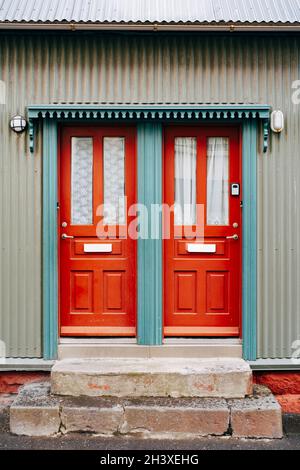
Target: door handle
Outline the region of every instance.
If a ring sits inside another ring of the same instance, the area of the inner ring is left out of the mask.
[[[74,239],[74,236],[70,236],[64,233],[61,235],[62,240],[63,239]]]
[[[238,240],[239,238],[238,234],[234,234],[233,236],[227,236],[226,239],[229,239]]]

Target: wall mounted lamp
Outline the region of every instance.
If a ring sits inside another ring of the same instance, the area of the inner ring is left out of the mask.
[[[278,133],[282,132],[284,128],[284,117],[283,112],[279,110],[276,110],[271,113],[271,128],[273,132]]]
[[[10,128],[17,133],[21,133],[22,132],[26,129],[27,125],[26,119],[22,116],[21,115],[17,115],[13,117],[10,122]]]

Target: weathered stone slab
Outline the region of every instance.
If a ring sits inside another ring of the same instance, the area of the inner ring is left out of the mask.
[[[144,437],[158,437],[163,436],[172,438],[228,435],[231,430],[234,437],[264,438],[282,438],[281,409],[270,391],[264,387],[255,388],[254,396],[241,399],[196,398],[144,397],[127,399],[114,397],[61,397],[53,396],[49,393],[50,385],[44,383],[27,385],[22,389],[10,409],[10,428],[13,433],[22,435],[35,436],[48,436],[60,433],[83,432],[111,435],[118,433],[125,435],[140,435]]]
[[[60,424],[59,402],[57,399],[50,396],[50,384],[46,382],[41,383],[35,383],[28,385],[21,389],[16,399],[13,403],[10,409],[10,429],[13,434],[32,436],[48,436],[53,435],[59,432]]]
[[[219,399],[204,398],[184,399],[168,398],[170,399],[159,398],[157,399],[144,399],[139,402],[125,403],[125,413],[123,426],[121,428],[121,433],[136,433],[152,435],[162,435],[167,434],[172,437],[187,435],[197,436],[222,435],[228,431],[229,425],[229,409],[225,400]]]
[[[252,393],[252,374],[249,366],[244,360],[236,358],[208,359],[191,359],[187,360],[166,358],[160,359],[156,358],[146,359],[103,359],[94,359],[68,360],[58,361],[53,368],[51,374],[51,389],[53,394],[72,396],[103,396],[128,397],[206,397],[229,398],[241,398]]]
[[[119,432],[120,427],[123,420],[124,411],[122,404],[110,399],[104,398],[97,399],[82,397],[78,399],[67,399],[62,402],[61,419],[61,430],[63,433],[76,432],[89,432],[99,434],[106,434],[110,435]]]
[[[280,406],[273,395],[265,387],[261,388],[255,387],[253,397],[242,400],[229,400],[228,404],[229,404],[231,411],[231,424],[233,437],[260,438],[283,438],[282,421],[282,415]]]

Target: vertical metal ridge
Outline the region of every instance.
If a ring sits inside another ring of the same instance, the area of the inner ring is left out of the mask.
[[[138,203],[144,207],[147,211],[144,218],[141,219],[140,233],[141,237],[138,241],[138,332],[138,343],[146,345],[162,345],[162,245],[161,222],[161,214],[160,217],[160,224],[159,239],[151,239],[152,222],[151,217],[152,213],[151,206],[155,204],[162,205],[162,125],[158,123],[149,123],[138,123]],[[148,235],[144,238],[144,234]]]

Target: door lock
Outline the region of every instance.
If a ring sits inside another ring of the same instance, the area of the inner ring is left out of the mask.
[[[233,236],[227,236],[226,239],[229,239],[238,240],[239,238],[238,234],[234,234]]]
[[[74,236],[70,236],[64,233],[61,235],[62,240],[63,239],[74,239]]]

